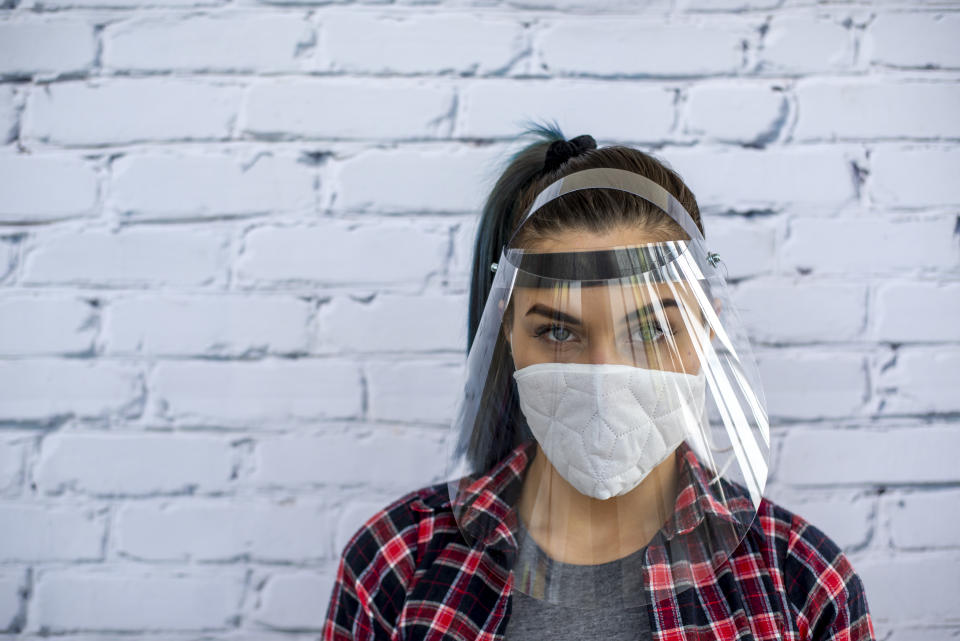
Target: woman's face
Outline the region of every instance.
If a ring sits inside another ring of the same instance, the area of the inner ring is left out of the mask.
[[[590,283],[561,282],[555,287],[517,287],[513,294],[509,320],[505,326],[516,369],[539,363],[557,362],[595,364],[619,364],[693,374],[699,373],[701,345],[712,339],[713,332],[705,327],[702,314],[688,282],[645,282],[634,278]],[[665,240],[636,229],[620,229],[602,233],[572,231],[554,236],[529,248],[538,252],[584,251],[643,244]]]

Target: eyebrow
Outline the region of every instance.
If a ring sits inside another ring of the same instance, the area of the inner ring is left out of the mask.
[[[533,314],[539,315],[571,325],[582,325],[581,321],[577,318],[554,309],[539,303],[534,305],[526,312],[525,316],[529,316]]]
[[[626,318],[633,316],[645,316],[650,314],[655,308],[655,304],[652,302],[645,305],[645,306],[627,314]],[[660,300],[659,306],[664,309],[671,307],[675,308],[679,308],[679,307],[675,299],[671,298],[665,298]]]
[[[526,313],[525,316],[536,315],[542,316],[571,325],[583,325],[580,319],[552,308],[546,305],[538,303],[533,305]],[[631,319],[640,318],[649,315],[654,308],[654,303],[649,303],[643,307],[626,314],[623,321],[628,323]],[[679,308],[676,300],[669,298],[665,298],[660,301],[660,305],[663,309],[670,307]]]

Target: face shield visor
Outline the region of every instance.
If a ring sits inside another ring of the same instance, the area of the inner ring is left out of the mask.
[[[595,169],[575,173],[549,186],[535,201],[524,222],[546,203],[577,189],[619,189],[653,204],[675,220],[689,238],[587,250],[535,251],[509,247],[503,251],[467,362],[467,380],[451,436],[449,495],[458,525],[470,545],[484,549],[511,577],[514,589],[535,598],[572,607],[619,604],[635,607],[667,598],[701,583],[709,585],[752,524],[766,481],[769,456],[769,429],[761,389],[748,341],[727,294],[723,278],[689,215],[669,193],[642,176],[621,170]]]

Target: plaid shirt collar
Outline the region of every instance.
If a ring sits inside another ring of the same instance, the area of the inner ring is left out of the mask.
[[[523,475],[535,452],[536,443],[532,441],[519,446],[485,475],[478,477],[457,494],[457,500],[453,506],[462,530],[488,549],[516,549],[517,515],[514,506],[522,485]],[[751,501],[743,495],[726,497],[733,511],[724,502],[717,499],[716,492],[710,489],[711,483],[710,476],[688,444],[683,441],[677,450],[680,467],[677,496],[672,516],[661,530],[660,535],[668,541],[680,535],[690,534],[708,518],[739,529],[751,521],[756,511]]]

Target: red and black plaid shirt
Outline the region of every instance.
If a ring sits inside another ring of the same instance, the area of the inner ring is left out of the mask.
[[[471,520],[484,520],[485,538],[468,545],[455,518],[446,483],[424,488],[402,497],[371,518],[347,544],[340,562],[322,637],[325,641],[408,640],[502,640],[507,627],[514,576],[501,550],[516,545],[516,513],[502,497],[515,494],[533,449],[523,445],[486,475],[470,485],[468,510],[461,513],[461,524],[469,528]],[[862,583],[837,545],[804,520],[764,498],[744,538],[727,561],[716,569],[708,560],[683,564],[683,575],[694,580],[691,589],[672,590],[679,565],[673,565],[659,535],[648,545],[643,569],[652,637],[658,641],[709,640],[862,641],[875,639]],[[684,443],[678,451],[683,465],[674,515],[665,527],[671,536],[692,532],[711,519],[730,522],[738,501],[718,502],[707,490],[705,472],[691,449]],[[747,498],[739,507],[753,511]]]

